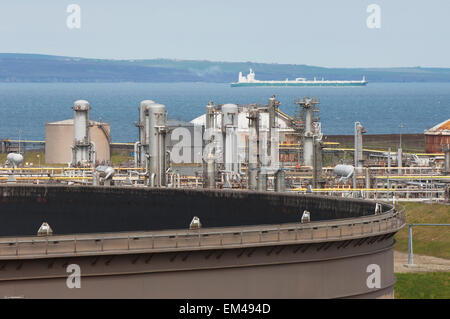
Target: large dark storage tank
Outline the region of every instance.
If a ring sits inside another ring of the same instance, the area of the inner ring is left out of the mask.
[[[204,227],[219,227],[276,224],[299,222],[304,210],[311,211],[311,221],[318,221],[360,217],[374,214],[375,204],[368,201],[286,193],[282,194],[278,193],[238,191],[156,188],[119,188],[67,186],[40,186],[19,185],[15,186],[0,186],[1,193],[0,208],[0,236],[34,236],[43,222],[49,223],[55,234],[95,233],[176,229],[186,229],[194,216],[198,216]],[[390,209],[390,205],[385,205],[384,211]]]

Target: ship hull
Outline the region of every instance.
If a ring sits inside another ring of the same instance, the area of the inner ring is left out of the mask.
[[[276,83],[260,82],[255,83],[231,83],[231,87],[258,87],[262,86],[279,87],[296,86],[313,87],[333,87],[338,86],[336,87],[346,86],[344,87],[353,86],[366,86],[368,82],[349,82],[341,83],[337,82],[331,83],[309,82],[301,83],[303,82],[296,83],[290,82],[292,83],[274,82]]]

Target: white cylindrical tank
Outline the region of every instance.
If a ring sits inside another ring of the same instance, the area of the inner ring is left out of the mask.
[[[337,165],[336,165],[333,170],[334,174],[342,178],[347,178],[351,176],[354,172],[354,166],[350,165],[341,164]]]
[[[10,165],[13,167],[17,167],[22,164],[24,159],[22,155],[18,153],[10,153],[7,155],[6,164],[6,165]]]

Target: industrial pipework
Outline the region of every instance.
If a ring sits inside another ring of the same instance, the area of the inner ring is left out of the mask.
[[[82,100],[76,100],[73,107],[74,113],[74,142],[72,148],[72,165],[75,166],[79,164],[84,165],[88,164],[93,162],[95,157],[95,148],[91,142],[90,138],[89,129],[89,115],[90,105],[88,101]]]

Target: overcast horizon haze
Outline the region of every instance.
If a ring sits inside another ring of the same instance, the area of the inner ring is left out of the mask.
[[[50,0],[43,0],[38,3],[28,0],[19,1],[3,0],[0,6],[0,52],[40,54],[86,58],[121,60],[155,59],[198,60],[217,62],[247,62],[306,65],[335,68],[429,67],[450,68],[450,42],[448,38],[450,31],[450,1],[436,0],[427,2],[399,0],[394,2],[383,0],[347,0],[344,5],[331,0],[307,1],[230,0],[226,1],[193,0],[188,2],[179,0],[159,1],[147,1],[139,0],[127,5],[124,1],[112,3],[107,1],[63,0],[56,3]],[[65,23],[69,15],[66,11],[68,4],[78,4],[81,9],[81,29],[69,29]],[[379,29],[370,29],[366,24],[369,4],[376,4],[380,7],[381,25]]]

